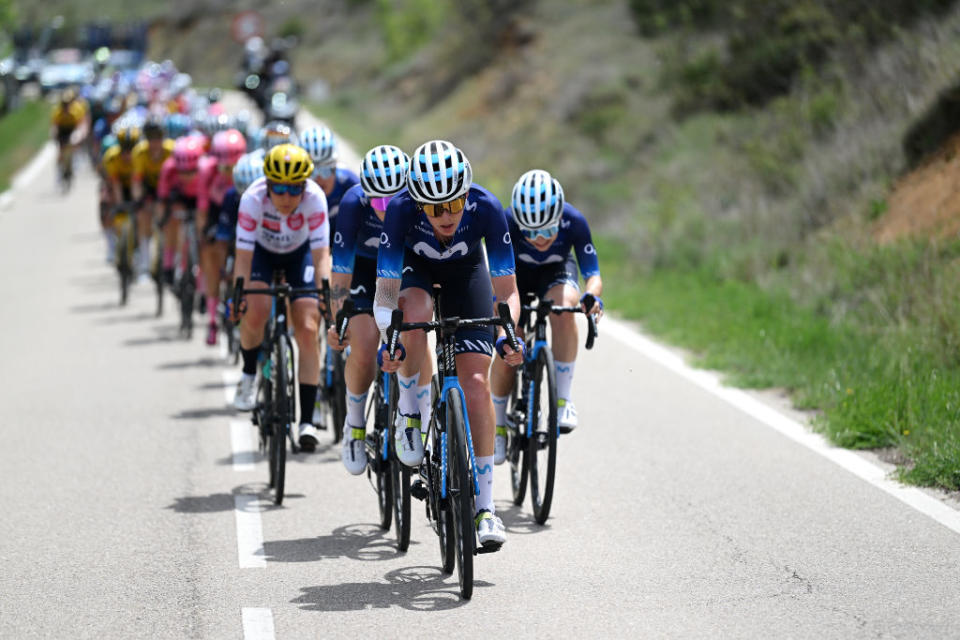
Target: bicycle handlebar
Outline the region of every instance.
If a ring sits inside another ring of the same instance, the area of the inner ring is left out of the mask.
[[[458,317],[444,318],[432,321],[406,323],[402,321],[403,313],[399,308],[392,311],[391,323],[387,330],[390,357],[392,360],[400,332],[422,329],[427,331],[443,329],[454,330],[464,327],[478,327],[499,326],[504,327],[512,348],[516,351],[520,351],[519,343],[516,337],[509,305],[502,301],[498,305],[498,317],[463,319]]]
[[[251,294],[277,296],[281,295],[290,296],[300,294],[322,294],[323,290],[319,288],[295,288],[285,283],[280,284],[272,287],[247,289],[244,288],[244,277],[238,277],[235,282],[233,297],[233,301],[235,313],[239,313],[240,303],[243,296]]]
[[[523,305],[522,310],[536,312],[542,317],[546,317],[548,313],[560,314],[561,313],[583,313],[587,319],[588,328],[585,349],[590,350],[594,345],[595,340],[598,335],[595,315],[583,310],[585,306],[588,309],[592,308],[595,302],[595,297],[590,293],[585,294],[583,306],[561,306],[553,305],[552,300],[548,299],[540,300],[538,306],[527,305]]]

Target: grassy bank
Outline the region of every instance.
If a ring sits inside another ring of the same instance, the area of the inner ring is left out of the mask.
[[[0,192],[10,187],[13,174],[20,169],[37,153],[49,136],[49,127],[50,107],[44,101],[25,102],[19,109],[17,109],[0,119],[0,181]]]
[[[960,490],[960,364],[955,353],[946,352],[942,344],[930,339],[930,327],[905,319],[893,328],[879,329],[856,314],[837,320],[820,305],[806,305],[776,286],[768,289],[730,279],[719,279],[708,269],[655,269],[641,273],[622,243],[600,238],[597,245],[604,269],[605,295],[609,308],[641,321],[649,332],[695,352],[697,365],[727,372],[730,383],[747,387],[783,387],[790,391],[798,407],[820,410],[814,426],[835,443],[850,448],[892,448],[890,457],[899,462],[903,481]],[[887,252],[886,261],[903,260],[913,247],[901,247]]]

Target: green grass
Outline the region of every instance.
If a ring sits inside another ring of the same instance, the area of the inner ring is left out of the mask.
[[[936,344],[928,339],[929,328],[907,322],[894,329],[877,330],[851,316],[840,321],[813,307],[796,303],[786,291],[717,277],[710,268],[670,268],[641,271],[620,242],[598,237],[597,242],[604,269],[605,297],[609,309],[639,320],[650,333],[693,351],[696,365],[725,372],[728,383],[752,388],[779,387],[789,390],[798,407],[819,410],[814,426],[838,445],[854,448],[896,447],[907,462],[899,468],[901,478],[911,483],[960,490],[960,365],[951,354],[938,353]]]
[[[42,101],[23,103],[21,107],[0,119],[0,181],[0,192],[10,188],[12,176],[35,155],[49,137],[49,128],[50,106]]]

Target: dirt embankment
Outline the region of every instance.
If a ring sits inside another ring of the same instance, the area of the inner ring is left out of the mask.
[[[875,229],[875,237],[881,243],[888,243],[905,236],[913,236],[937,238],[953,238],[960,232],[960,134],[956,134],[937,152],[930,157],[918,168],[902,177],[894,186],[888,199],[888,209],[885,215],[879,220]]]

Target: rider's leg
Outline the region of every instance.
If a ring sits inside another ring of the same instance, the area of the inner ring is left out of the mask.
[[[168,282],[172,282],[172,276],[174,268],[174,262],[177,249],[180,229],[180,220],[185,214],[185,207],[180,203],[175,203],[170,205],[169,211],[166,222],[163,228],[164,240],[164,247],[162,259],[162,269]]]
[[[292,316],[295,336],[299,349],[299,364],[300,424],[311,424],[313,409],[316,397],[320,363],[320,356],[317,338],[318,334],[320,316],[316,297],[304,297],[294,301],[292,305]]]
[[[220,276],[220,262],[216,244],[202,237],[200,243],[200,264],[204,282],[204,289],[206,300],[206,307],[208,318],[208,323],[211,327],[213,341],[216,341],[216,326]],[[211,344],[211,336],[208,336],[207,343]]]
[[[425,333],[421,330],[404,332],[402,339],[406,352],[406,356],[398,372],[399,390],[398,409],[402,415],[413,416],[419,413],[419,403],[417,397],[417,386],[421,364],[426,355],[427,342]],[[426,291],[417,287],[410,287],[400,292],[400,307],[403,311],[404,322],[422,322],[430,320],[432,313],[432,299]]]
[[[555,362],[558,398],[569,400],[578,345],[578,331],[575,314],[568,313],[550,314],[551,336],[551,347]],[[554,300],[556,305],[567,306],[576,306],[579,302],[579,291],[568,283],[560,283],[550,288],[546,295],[549,299]]]
[[[150,240],[152,229],[152,215],[153,207],[152,202],[146,200],[137,212],[137,225],[138,249],[140,260],[139,269],[141,273],[146,273],[149,271],[150,259]]]
[[[358,315],[351,318],[349,325],[350,341],[350,354],[346,361],[344,373],[348,396],[346,421],[348,427],[363,427],[363,421],[366,395],[376,373],[376,354],[379,342],[379,333],[373,318],[367,315]]]

